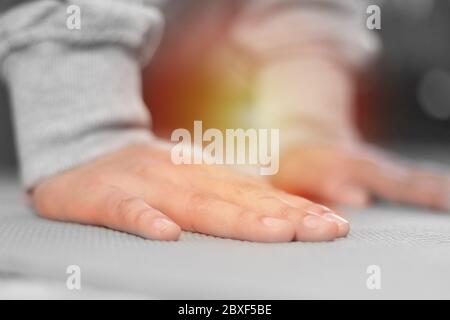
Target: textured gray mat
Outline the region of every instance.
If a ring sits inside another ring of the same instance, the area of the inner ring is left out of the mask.
[[[76,293],[76,297],[102,296],[101,292],[113,292],[117,294],[155,298],[392,298],[450,298],[450,214],[441,214],[406,208],[399,208],[382,205],[370,210],[349,213],[353,228],[349,237],[332,243],[320,243],[260,244],[220,239],[196,234],[183,233],[182,240],[176,243],[170,243],[144,240],[134,236],[102,228],[43,220],[35,216],[22,202],[20,192],[14,177],[0,176],[0,298],[2,286],[12,289],[8,279],[24,278],[51,283],[51,287],[60,290],[62,297],[71,297],[65,286],[67,265],[80,265],[82,289]],[[381,290],[369,290],[365,283],[369,276],[366,272],[368,265],[378,265],[381,270]]]

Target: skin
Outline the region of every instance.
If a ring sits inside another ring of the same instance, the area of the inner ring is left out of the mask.
[[[289,192],[307,197],[331,205],[340,205],[358,207],[368,207],[376,197],[397,203],[423,207],[441,211],[450,211],[450,176],[443,172],[434,172],[429,169],[425,170],[411,165],[379,150],[362,145],[357,145],[350,148],[328,146],[313,145],[293,148],[284,154],[278,175],[272,179],[273,184],[277,187]]]
[[[37,212],[45,218],[102,226],[157,240],[177,240],[182,230],[197,232],[220,237],[261,242],[316,241],[330,241],[347,235],[350,227],[348,222],[332,210],[320,204],[333,207],[341,205],[361,207],[369,206],[374,196],[393,201],[443,210],[449,210],[450,179],[442,174],[417,169],[357,142],[352,149],[321,145],[293,147],[283,152],[279,173],[268,181],[256,176],[248,176],[223,166],[189,165],[174,166],[170,158],[170,150],[142,145],[133,145],[43,181],[32,191],[32,199]],[[282,103],[295,106],[302,110],[315,110],[321,116],[314,134],[321,135],[328,133],[330,137],[345,142],[352,141],[351,129],[347,120],[353,83],[346,70],[334,63],[314,58],[296,60],[273,65],[263,70],[257,92],[257,104],[270,111]],[[295,124],[307,130],[310,120]],[[313,199],[321,204],[305,199]]]
[[[141,145],[134,145],[103,157],[90,163],[50,178],[38,185],[32,194],[33,202],[38,213],[45,218],[102,226],[157,240],[178,240],[182,229],[225,238],[261,242],[318,241],[330,241],[347,235],[350,227],[347,221],[330,209],[292,193],[301,194],[331,205],[369,206],[374,195],[393,201],[440,209],[449,210],[450,179],[440,174],[411,168],[394,160],[379,152],[365,148],[351,150],[320,146],[294,148],[284,154],[278,175],[272,178],[272,185],[259,177],[245,175],[224,166],[190,165],[173,165],[166,149]]]
[[[38,213],[45,218],[102,226],[126,232],[150,239],[163,240],[178,240],[182,229],[225,238],[262,242],[316,241],[330,241],[347,235],[349,231],[349,223],[328,208],[305,199],[276,189],[267,182],[257,177],[248,176],[220,166],[186,165],[172,165],[169,151],[160,148],[141,145],[133,145],[92,162],[48,179],[39,184],[32,193],[33,203]]]
[[[308,57],[304,56],[267,65],[261,72],[256,90],[257,103],[268,127],[275,126],[288,133],[287,137],[298,137],[304,141],[316,141],[314,145],[296,145],[283,152],[278,175],[271,180],[275,186],[288,192],[303,196],[331,206],[338,205],[366,207],[376,198],[380,198],[398,203],[450,211],[450,177],[442,172],[434,172],[413,166],[376,149],[369,147],[361,140],[352,120],[355,94],[355,80],[350,69],[338,61],[317,55]]]

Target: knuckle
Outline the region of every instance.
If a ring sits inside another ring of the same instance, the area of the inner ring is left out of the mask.
[[[142,221],[144,217],[148,214],[148,211],[145,209],[141,209],[134,215],[133,220],[134,225],[138,226],[142,224]]]
[[[241,233],[248,228],[249,224],[251,223],[253,219],[251,218],[256,218],[256,214],[248,210],[240,207],[230,219],[229,221],[229,225],[230,229],[234,230],[239,233]]]
[[[113,193],[108,200],[107,205],[107,209],[108,207],[107,213],[113,216],[111,217],[118,220],[121,222],[126,222],[134,211],[136,199],[132,197],[118,197]]]
[[[236,212],[236,213],[233,220],[234,224],[237,226],[241,225],[242,222],[247,220],[249,217],[254,216],[254,213],[251,212],[246,209],[242,208],[239,208]]]
[[[184,208],[185,212],[184,212],[188,227],[188,229],[194,231],[198,231],[202,229],[199,227],[205,223],[204,216],[201,214],[206,211],[208,206],[211,207],[208,201],[209,197],[205,194],[198,192],[191,192],[187,194]]]
[[[186,202],[185,209],[188,214],[194,214],[202,210],[206,204],[207,202],[208,196],[205,194],[198,192],[191,192],[187,195],[186,200]]]
[[[289,206],[273,194],[264,190],[258,190],[254,189],[248,193],[248,197],[249,195],[255,202],[261,206],[266,208],[270,208],[278,212],[278,213],[282,213],[283,212],[289,208]]]
[[[293,208],[289,206],[281,204],[280,204],[278,208],[278,212],[281,218],[289,219],[290,218],[295,218],[301,214],[301,212],[299,212],[299,209]]]

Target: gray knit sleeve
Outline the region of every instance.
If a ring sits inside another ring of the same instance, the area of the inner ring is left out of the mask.
[[[132,143],[148,143],[153,139],[149,129],[150,117],[141,97],[140,66],[150,58],[159,41],[163,22],[160,12],[152,6],[145,6],[140,1],[86,0],[74,0],[66,1],[44,0],[35,1],[12,8],[0,16],[0,65],[3,77],[9,89],[12,105],[22,178],[25,187],[31,188],[42,179],[87,162]],[[67,27],[67,19],[72,11],[68,11],[69,5],[80,9],[80,29]]]

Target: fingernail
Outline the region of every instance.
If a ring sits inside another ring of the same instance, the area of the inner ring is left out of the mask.
[[[321,227],[323,224],[324,226],[325,221],[322,217],[314,215],[307,215],[303,220],[304,225],[309,228],[314,229]]]
[[[269,227],[274,228],[278,228],[283,227],[285,226],[287,221],[285,220],[274,218],[268,217],[266,217],[262,219],[263,224]]]
[[[337,223],[339,226],[348,224],[349,222],[340,216],[337,215],[333,213],[328,213],[322,216],[329,221]]]
[[[163,231],[170,227],[176,226],[173,222],[163,218],[158,218],[154,220],[153,226],[160,231]]]

